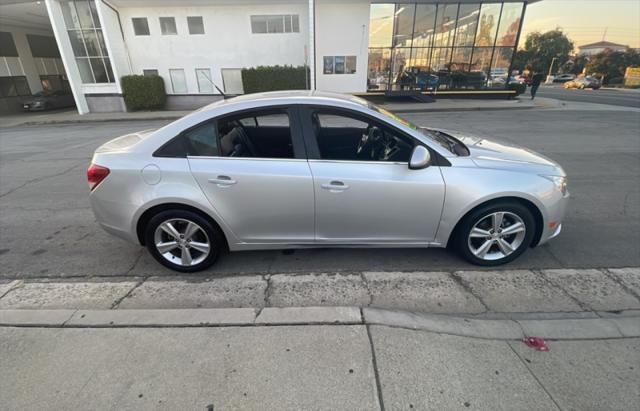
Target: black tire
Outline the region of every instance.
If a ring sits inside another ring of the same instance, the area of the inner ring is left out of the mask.
[[[531,212],[526,206],[514,201],[503,201],[505,202],[494,203],[481,206],[469,213],[461,222],[457,229],[453,239],[453,245],[456,251],[466,260],[474,265],[483,266],[496,266],[508,263],[516,259],[529,248],[533,240],[535,234],[536,228],[535,220]],[[482,259],[473,254],[469,246],[469,235],[474,225],[488,216],[497,212],[505,212],[512,213],[519,217],[524,223],[525,227],[525,235],[518,247],[510,254],[502,258],[491,260]]]
[[[223,234],[217,226],[213,226],[208,219],[197,213],[191,211],[178,209],[162,211],[151,218],[145,228],[144,236],[146,246],[152,256],[161,264],[173,270],[186,273],[190,273],[203,270],[213,265],[225,248],[225,242]],[[185,220],[197,224],[205,233],[210,245],[209,254],[201,261],[196,264],[188,266],[177,264],[170,261],[162,255],[156,246],[155,237],[156,230],[161,224],[174,219]]]

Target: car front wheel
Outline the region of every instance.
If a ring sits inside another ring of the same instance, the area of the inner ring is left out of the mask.
[[[531,244],[535,231],[535,221],[530,210],[523,205],[515,202],[511,203],[495,204],[479,208],[466,217],[461,226],[456,239],[457,248],[466,260],[476,265],[493,266],[504,264],[514,260],[524,252]]]
[[[163,265],[174,270],[182,272],[196,272],[207,268],[215,262],[222,250],[224,242],[220,233],[209,221],[198,214],[187,210],[168,210],[157,214],[148,222],[145,233],[145,242],[149,251],[155,259]]]

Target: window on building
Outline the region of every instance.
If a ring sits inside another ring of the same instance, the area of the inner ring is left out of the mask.
[[[177,31],[175,19],[174,17],[160,17],[159,19],[161,31],[162,36],[163,35],[177,35]]]
[[[186,80],[184,69],[170,69],[169,72],[172,86],[172,90],[174,94],[183,94],[187,93],[187,89]]]
[[[71,92],[70,86],[68,80],[62,75],[40,75],[40,80],[43,90],[52,92],[55,91],[63,91],[69,93]]]
[[[25,76],[8,76],[6,77],[0,77],[0,97],[30,96],[31,92],[26,78]]]
[[[0,56],[7,57],[18,57],[18,53],[14,42],[12,34],[8,32],[0,32]]]
[[[255,15],[250,16],[252,33],[256,34],[273,33],[296,33],[300,31],[299,24],[299,15]]]
[[[503,5],[499,28],[498,30],[496,46],[515,46],[517,34],[521,23],[523,4],[521,3],[506,3]]]
[[[198,89],[200,93],[206,93],[210,94],[213,93],[213,86],[210,69],[206,68],[202,68],[198,69],[195,69],[196,76],[198,85]]]
[[[143,75],[146,76],[158,76],[159,74],[158,70],[156,69],[143,69]]]
[[[189,34],[195,35],[196,34],[205,34],[203,20],[202,16],[188,16],[187,19]]]
[[[147,18],[143,17],[141,18],[132,18],[132,22],[134,30],[134,34],[138,36],[149,35],[150,35],[149,27]]]
[[[414,21],[416,3],[411,4],[397,4],[395,14],[394,12],[395,19],[393,41],[393,47],[411,47],[413,35]]]
[[[94,0],[66,0],[61,3],[65,23],[76,61],[83,83],[113,83],[115,80],[96,9]]]
[[[225,94],[235,95],[244,93],[242,75],[242,70],[235,68],[222,68],[221,73]]]
[[[394,4],[372,4],[370,12],[369,39],[369,47],[390,47],[392,44],[392,39],[394,24],[394,12],[395,8]]]

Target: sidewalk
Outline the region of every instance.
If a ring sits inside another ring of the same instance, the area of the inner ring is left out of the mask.
[[[36,113],[22,113],[0,116],[0,128],[31,125],[77,123],[92,122],[151,120],[175,120],[188,114],[192,111],[152,111],[104,113],[89,113],[81,116],[74,110],[57,111]],[[533,102],[527,98],[510,100],[449,99],[440,99],[433,103],[407,102],[391,102],[381,105],[386,109],[399,113],[440,112],[447,111],[491,110],[514,109],[525,109],[545,106],[541,103]]]
[[[549,410],[553,409],[632,410],[640,400],[640,268],[592,270],[529,270],[399,273],[359,273],[205,277],[85,278],[46,280],[0,280],[0,403],[3,409],[97,409],[152,410],[156,409],[339,410],[443,410],[458,409]],[[542,352],[524,345],[523,338],[533,336],[545,338],[550,351]]]
[[[640,328],[636,319],[616,320],[601,319],[524,321],[455,319],[439,316],[421,316],[373,309],[325,308],[295,309],[267,308],[249,315],[248,309],[76,311],[63,322],[0,327],[0,373],[0,402],[5,410],[34,409],[100,409],[139,410],[209,409],[283,410],[313,409],[324,410],[431,410],[475,409],[483,410],[634,409],[640,399]],[[524,335],[553,330],[574,333],[572,337],[547,342],[551,351],[543,352],[527,347],[521,340]],[[22,314],[52,318],[56,312],[25,309]],[[16,312],[0,311],[0,324]]]

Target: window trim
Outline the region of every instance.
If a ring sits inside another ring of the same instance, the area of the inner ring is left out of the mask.
[[[170,139],[153,152],[152,157],[170,158],[230,160],[238,160],[263,161],[267,160],[276,161],[307,161],[308,157],[302,132],[302,126],[300,122],[299,105],[268,105],[235,111],[210,118],[187,128],[174,137]],[[221,145],[219,140],[218,125],[218,121],[231,117],[236,117],[258,111],[275,111],[282,110],[288,115],[290,128],[291,139],[294,156],[290,158],[256,157],[226,157],[221,155]],[[196,156],[188,155],[187,146],[184,141],[185,135],[190,131],[210,122],[214,122],[214,128],[216,136],[218,140],[218,156]],[[183,156],[164,156],[159,154],[165,147],[178,139],[182,139]]]
[[[347,108],[324,105],[313,105],[305,104],[299,106],[299,113],[304,132],[304,141],[307,148],[308,160],[315,162],[333,162],[353,164],[399,164],[408,166],[408,162],[367,161],[353,160],[340,160],[322,159],[311,119],[312,113],[317,110],[321,110],[340,114],[345,113],[352,116],[357,120],[362,119],[367,122],[373,122],[389,129],[393,132],[414,142],[414,146],[421,145],[428,149],[433,160],[432,164],[435,166],[451,166],[450,162],[428,144],[407,133],[393,125],[377,118],[367,113]]]

